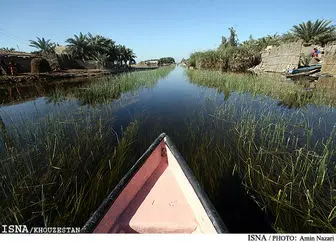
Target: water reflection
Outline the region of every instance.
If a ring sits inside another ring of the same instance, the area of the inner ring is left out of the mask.
[[[91,81],[87,79],[76,79],[74,80],[70,80],[53,82],[47,83],[49,82],[40,82],[27,84],[5,85],[0,85],[0,104],[12,104],[21,103],[33,100],[39,97],[44,97],[52,95],[56,90],[65,90],[70,89],[76,87],[81,87]]]

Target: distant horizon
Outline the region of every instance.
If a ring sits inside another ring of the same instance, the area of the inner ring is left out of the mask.
[[[151,0],[139,2],[135,1],[102,1],[96,2],[84,1],[80,4],[63,0],[46,3],[45,1],[37,0],[32,3],[21,0],[14,2],[4,2],[0,11],[0,47],[14,48],[19,51],[31,52],[37,50],[29,46],[29,40],[34,40],[38,37],[43,37],[61,45],[66,45],[65,40],[81,32],[85,34],[89,32],[93,34],[99,34],[112,39],[118,44],[125,45],[136,53],[136,62],[164,57],[172,57],[178,62],[183,58],[188,58],[193,51],[202,51],[217,48],[221,41],[221,37],[229,35],[229,27],[235,28],[240,42],[247,40],[251,34],[256,39],[267,35],[282,34],[290,30],[294,24],[298,24],[310,20],[323,19],[330,20],[335,24],[335,19],[334,11],[336,4],[330,0],[318,3],[318,8],[313,8],[316,4],[314,0],[293,2],[286,0],[279,4],[274,4],[264,1],[253,2],[239,1],[232,3],[227,3],[217,0],[206,1],[200,0],[171,1],[163,3]]]

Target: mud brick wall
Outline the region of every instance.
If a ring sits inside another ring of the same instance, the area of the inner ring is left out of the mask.
[[[326,73],[334,75],[336,75],[336,44],[329,44],[331,45],[327,45],[324,49],[325,53],[323,62],[322,67],[322,73]]]
[[[29,73],[30,71],[30,65],[32,58],[33,57],[27,57],[13,56],[9,56],[4,59],[4,63],[6,67],[7,66],[6,70],[7,74],[10,74],[9,68],[9,64],[10,62],[15,63],[16,67],[16,72],[19,73]]]
[[[262,51],[261,56],[262,60],[260,64],[255,68],[260,71],[273,72],[285,72],[290,69],[297,68],[300,60],[300,56],[302,47],[302,41],[297,41],[299,42],[289,43],[283,44],[279,46],[273,46],[270,48],[266,48],[266,50]]]

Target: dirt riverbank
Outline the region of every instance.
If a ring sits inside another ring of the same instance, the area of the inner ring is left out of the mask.
[[[56,72],[44,73],[35,74],[31,73],[22,73],[13,76],[7,75],[0,76],[0,85],[7,84],[22,83],[26,82],[53,81],[57,81],[61,79],[79,78],[96,77],[121,73],[126,72],[138,71],[143,70],[155,69],[158,67],[133,67],[127,68],[122,68],[110,70],[88,69],[73,69],[57,71]]]

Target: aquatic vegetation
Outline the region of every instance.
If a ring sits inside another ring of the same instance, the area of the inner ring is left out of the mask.
[[[56,104],[61,102],[65,100],[66,100],[64,93],[65,91],[61,89],[56,87],[51,93],[49,97],[48,98],[48,103],[52,103]]]
[[[108,78],[99,82],[93,83],[82,89],[76,89],[74,95],[80,101],[85,104],[105,103],[115,99],[119,98],[121,93],[134,90],[139,90],[140,87],[148,87],[152,86],[160,79],[167,75],[174,68],[170,66],[169,67],[165,67],[154,70],[135,72],[123,74],[119,75],[114,78]]]
[[[0,222],[47,226],[82,226],[128,169],[161,132],[166,132],[176,145],[227,225],[231,232],[273,232],[260,225],[264,219],[260,214],[267,216],[275,230],[279,232],[336,232],[334,217],[336,140],[334,99],[324,99],[320,91],[306,92],[304,87],[283,80],[276,76],[260,76],[229,74],[206,71],[188,71],[188,77],[181,70],[181,77],[191,81],[180,86],[182,94],[176,92],[175,79],[162,81],[158,94],[154,89],[146,90],[135,98],[132,92],[154,84],[146,82],[149,72],[145,71],[118,76],[111,79],[103,80],[69,91],[58,90],[54,97],[64,101],[55,106],[59,112],[36,118],[27,119],[23,116],[14,121],[1,111],[0,129]],[[300,108],[288,108],[279,103],[293,96],[299,100]],[[93,104],[96,93],[102,93],[102,99],[96,98],[102,105],[80,105],[77,101]],[[259,206],[258,213],[253,213],[247,199],[242,196],[248,196],[254,200],[254,207]],[[162,78],[169,69],[161,69]],[[172,88],[166,93],[162,92],[162,88]],[[74,104],[68,110],[62,107],[70,104]],[[161,94],[170,98],[176,93],[173,99],[164,99]],[[154,80],[157,73],[150,72]],[[330,106],[320,106],[323,102]],[[314,96],[301,96],[306,93]],[[310,102],[318,105],[305,105]],[[285,91],[293,93],[288,96]],[[190,83],[198,84],[200,88]],[[137,105],[138,98],[141,103]]]
[[[261,60],[259,51],[262,49],[251,48],[251,45],[241,44],[238,42],[238,38],[235,30],[231,27],[229,30],[231,35],[227,38],[222,35],[222,39],[221,43],[217,49],[200,52],[195,52],[191,54],[187,62],[189,66],[195,67],[199,69],[207,69],[224,71],[239,72],[243,72],[250,68],[259,64]]]
[[[20,120],[6,124],[0,119],[1,134],[0,139],[0,188],[0,222],[7,224],[20,224],[48,226],[62,226],[70,224],[74,226],[82,226],[116,184],[142,153],[146,146],[142,150],[138,150],[137,146],[131,145],[135,140],[139,125],[137,121],[126,124],[126,128],[114,127],[114,118],[113,113],[118,105],[110,105],[89,109],[84,106],[74,112],[69,113],[61,111],[35,120],[29,120],[22,116]],[[82,102],[91,103],[105,103],[118,98],[122,92],[130,91],[155,84],[158,79],[163,77],[171,71],[173,67],[166,67],[151,71],[143,71],[124,74],[89,84],[85,89],[74,89],[69,92],[57,88],[52,97],[48,98],[47,102],[61,103],[68,98],[77,98]],[[12,119],[5,113],[1,114],[8,119]],[[123,101],[119,105],[124,106]]]
[[[273,226],[279,232],[336,232],[336,224],[334,217],[334,202],[336,182],[334,161],[336,157],[336,127],[324,131],[326,120],[320,118],[319,125],[314,125],[311,119],[303,116],[298,112],[289,115],[269,109],[265,106],[261,113],[256,113],[246,104],[237,109],[232,105],[224,105],[219,108],[214,117],[221,120],[225,123],[231,123],[230,133],[234,136],[230,140],[234,149],[221,151],[228,152],[235,157],[233,172],[239,174],[247,191],[251,194],[262,209],[268,212],[269,216],[274,218]],[[240,118],[233,117],[233,113],[238,113]],[[318,136],[322,131],[325,136]]]
[[[285,80],[283,76],[276,74],[264,74],[260,75],[244,74],[222,73],[216,71],[194,70],[188,70],[188,76],[191,82],[203,86],[215,88],[222,92],[229,90],[241,93],[248,92],[254,95],[262,95],[269,96],[275,99],[279,100],[279,104],[290,107],[302,107],[308,104],[336,106],[336,95],[334,89],[326,87],[321,84],[317,83],[315,89],[308,89],[291,81]]]
[[[227,46],[224,48],[220,48],[216,50],[210,50],[203,52],[196,52],[191,55],[188,61],[189,66],[195,67],[199,69],[218,70],[223,71],[240,72],[244,72],[248,69],[259,64],[261,60],[259,53],[244,46]]]
[[[336,232],[336,227],[334,203],[336,182],[335,172],[336,146],[336,127],[333,122],[324,116],[317,118],[310,115],[303,109],[295,109],[289,112],[287,108],[279,108],[276,104],[278,99],[290,98],[290,95],[302,95],[297,98],[299,104],[315,103],[333,106],[335,99],[328,99],[324,96],[332,95],[331,91],[323,93],[320,89],[313,93],[311,97],[303,96],[306,92],[294,84],[276,78],[272,80],[269,76],[260,76],[223,74],[215,72],[190,70],[188,73],[192,83],[215,88],[225,93],[229,89],[233,94],[211,115],[214,120],[212,127],[217,132],[223,134],[228,141],[218,141],[214,136],[218,158],[212,160],[222,160],[224,165],[221,170],[217,164],[208,179],[210,183],[216,184],[222,173],[230,171],[234,174],[238,174],[247,192],[273,222],[274,229],[279,232]],[[323,113],[333,112],[333,107],[323,106]],[[276,98],[275,100],[269,99],[266,95]],[[219,188],[214,185],[214,193]],[[257,102],[259,108],[254,108]]]
[[[64,98],[74,98],[78,100],[83,104],[102,104],[107,103],[120,98],[121,93],[138,90],[142,87],[144,88],[154,86],[158,80],[163,78],[169,74],[169,72],[173,70],[174,66],[166,66],[168,67],[163,67],[153,70],[140,71],[120,74],[115,76],[105,77],[99,79],[93,82],[91,82],[87,85],[80,88],[71,89],[63,92],[58,90],[51,96],[50,101],[64,100]]]
[[[214,97],[210,96],[204,104],[193,112],[186,113],[183,124],[171,126],[165,124],[163,120],[152,121],[144,118],[142,122],[151,127],[150,131],[144,128],[139,129],[139,135],[145,143],[155,138],[155,135],[163,131],[169,134],[188,163],[216,207],[221,212],[224,222],[229,221],[227,217],[230,213],[228,194],[228,187],[236,185],[228,177],[236,175],[240,178],[246,192],[255,202],[270,220],[274,229],[279,232],[336,232],[336,225],[332,218],[334,210],[334,190],[336,185],[334,161],[336,157],[336,127],[331,127],[332,121],[322,116],[317,123],[313,116],[308,116],[305,110],[297,109],[287,113],[284,108],[279,108],[275,101],[267,102],[261,97],[254,98],[249,94],[235,94],[219,106],[217,100],[219,93]]]
[[[129,168],[135,160],[133,153],[137,154],[130,145],[133,141],[138,128],[137,122],[132,122],[125,128],[117,131],[112,128],[113,120],[109,114],[111,110],[107,109],[102,113],[78,113],[72,116],[49,116],[37,122],[23,121],[24,131],[21,125],[10,125],[6,127],[7,133],[7,141],[5,147],[5,151],[1,153],[0,172],[1,197],[0,202],[0,222],[6,224],[25,224],[29,226],[39,225],[44,226],[62,226],[66,225],[82,226],[90,215],[98,206]]]

